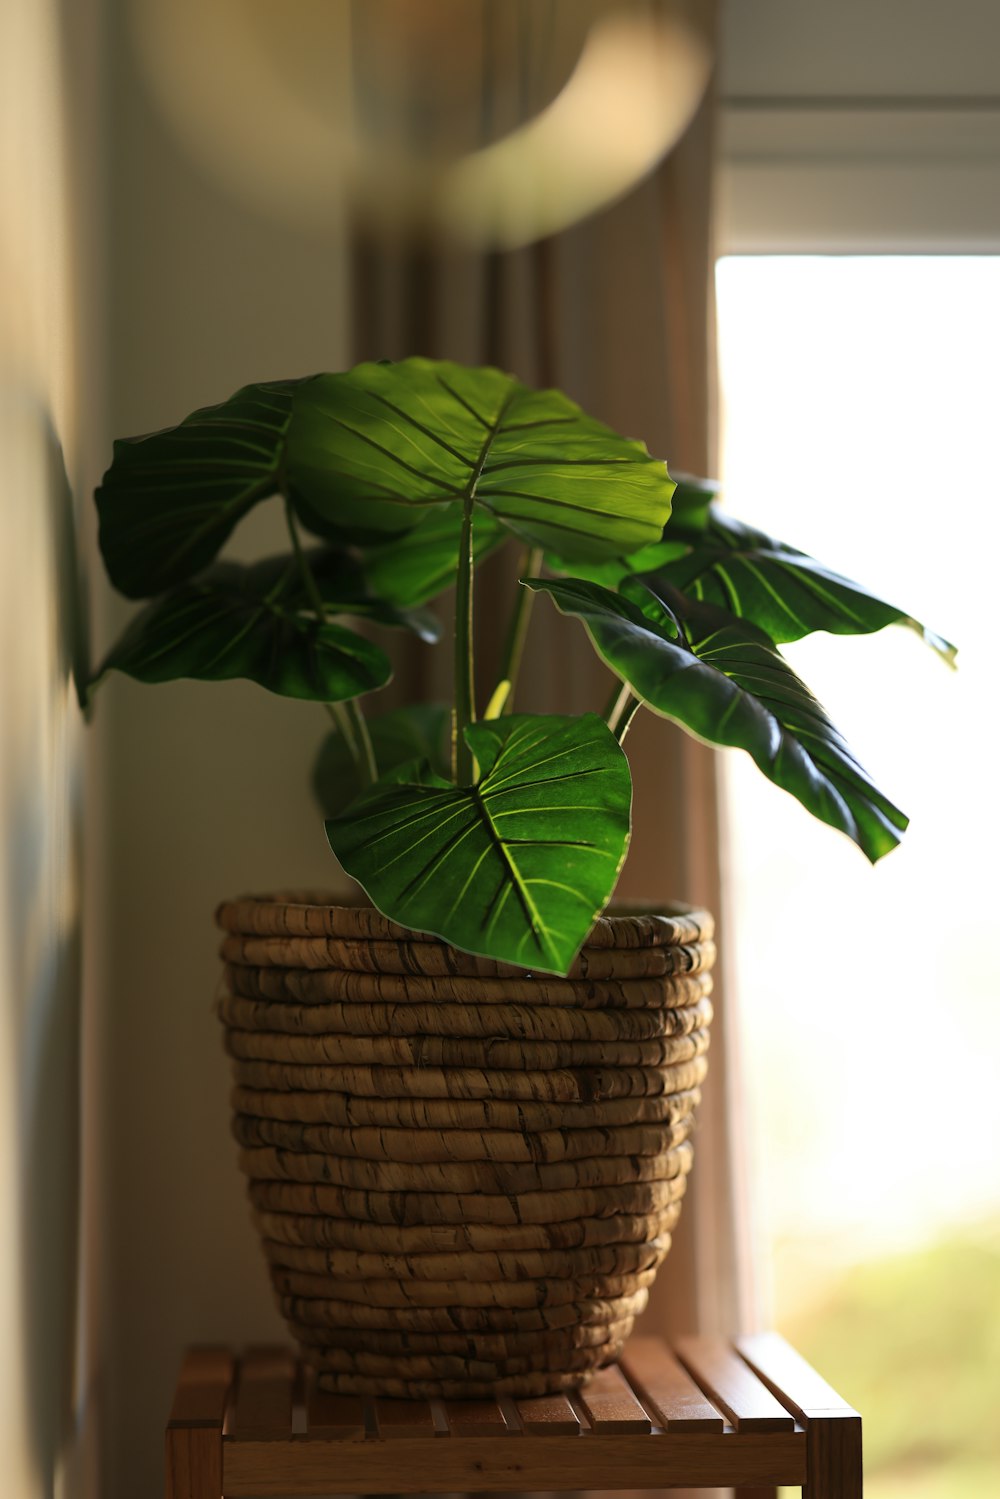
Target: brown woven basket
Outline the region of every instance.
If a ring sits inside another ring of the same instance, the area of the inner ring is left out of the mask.
[[[712,918],[704,911],[633,911],[600,918],[565,980],[465,954],[432,937],[397,926],[366,905],[333,904],[312,892],[240,899],[219,907],[226,988],[218,1007],[234,1072],[234,1131],[279,1305],[327,1390],[413,1397],[478,1398],[496,1392],[526,1397],[578,1387],[619,1352],[671,1242],[691,1161],[691,1131],[705,1069],[711,1009]]]

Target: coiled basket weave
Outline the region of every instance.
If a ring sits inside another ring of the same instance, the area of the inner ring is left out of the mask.
[[[693,1114],[706,1070],[714,923],[705,911],[602,916],[567,979],[557,978],[462,953],[437,939],[399,927],[368,907],[326,904],[320,896],[301,894],[240,899],[219,907],[226,986],[219,1009],[234,1070],[233,1126],[281,1312],[329,1391],[404,1397],[480,1398],[500,1393],[524,1397],[577,1387],[619,1353],[670,1243],[691,1163]]]

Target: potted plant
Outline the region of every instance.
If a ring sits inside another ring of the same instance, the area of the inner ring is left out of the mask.
[[[901,612],[804,555],[728,517],[707,482],[671,479],[663,462],[589,417],[558,391],[532,391],[502,372],[417,359],[253,386],[163,432],[119,443],[97,495],[102,553],[113,585],[145,604],[101,666],[145,681],[246,677],[277,693],[321,702],[335,723],[315,771],[331,848],[372,904],[339,906],[307,895],[240,899],[220,908],[229,993],[220,1006],[236,1074],[234,1126],[282,1309],[333,1389],[427,1395],[538,1393],[575,1384],[617,1353],[668,1245],[690,1161],[691,1120],[706,1062],[712,922],[703,911],[604,917],[628,848],[632,787],[622,742],[642,705],[713,744],[744,748],[767,776],[876,860],[897,844],[907,819],[872,783],[777,646],[814,630],[861,634],[894,622],[913,626],[947,659],[954,649]],[[516,712],[517,678],[533,599],[540,593],[584,627],[615,685],[605,709],[574,717]],[[454,584],[453,701],[368,714],[361,704],[391,679],[390,656],[357,621],[439,637],[430,602]],[[524,551],[498,679],[486,703],[476,702],[474,593],[477,564],[513,539]],[[285,507],[289,551],[248,566],[216,559],[235,526],[253,506],[271,499]]]

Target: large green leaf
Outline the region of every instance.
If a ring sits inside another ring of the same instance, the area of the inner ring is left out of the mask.
[[[705,529],[720,487],[716,482],[676,471],[673,476],[677,486],[672,499],[672,528],[682,528],[686,531],[697,532]]]
[[[462,506],[456,502],[441,510],[432,512],[414,530],[364,551],[364,568],[370,588],[379,598],[403,608],[410,608],[424,604],[454,584],[462,523]],[[480,510],[475,517],[473,532],[473,553],[477,564],[507,540],[508,534],[500,523],[486,511]]]
[[[645,704],[661,715],[673,719],[709,743],[744,748],[767,777],[796,797],[812,814],[849,835],[873,862],[895,846],[908,820],[871,782],[815,698],[780,656],[769,637],[753,625],[715,607],[688,599],[666,584],[660,596],[633,579],[622,585],[627,597],[588,582],[530,580],[531,588],[549,593],[563,612],[581,618],[599,654]]]
[[[616,590],[627,576],[655,571],[665,564],[686,556],[692,544],[706,528],[713,498],[719,487],[713,482],[675,473],[670,521],[663,536],[638,550],[616,556],[580,560],[567,558],[557,551],[546,553],[545,562],[553,571],[600,584]]]
[[[211,563],[241,517],[260,501],[276,493],[294,397],[309,381],[281,381],[246,386],[222,404],[197,410],[177,426],[147,436],[116,441],[112,463],[96,493],[100,524],[100,545],[110,579],[121,592],[132,598],[151,597],[189,579]]]
[[[366,719],[377,765],[381,776],[391,775],[401,767],[416,762],[426,762],[435,774],[446,777],[449,771],[451,708],[442,704],[415,704]],[[323,739],[313,770],[313,790],[325,817],[337,816],[365,787],[342,734],[333,730]]]
[[[350,554],[329,547],[303,548],[305,561],[315,581],[318,593],[327,613],[348,615],[368,619],[385,626],[407,629],[429,643],[437,642],[441,633],[441,624],[430,611],[396,602],[374,587],[367,567]],[[313,605],[296,568],[282,597],[287,607],[310,611]],[[286,572],[292,559],[285,555],[256,564],[255,575],[262,584],[277,583],[281,573]]]
[[[589,713],[581,718],[518,715],[469,726],[466,739],[482,770],[478,785],[458,788],[425,767],[412,767],[394,784],[379,783],[326,825],[330,843],[346,871],[356,879],[383,913],[406,926],[435,933],[460,948],[547,972],[565,973],[613,889],[628,845],[631,785],[626,759],[603,720]]]
[[[730,517],[713,505],[709,508],[705,525],[697,530],[670,526],[667,538],[684,535],[686,543],[681,554],[644,555],[629,571],[643,575],[654,589],[662,581],[699,600],[716,605],[761,627],[777,643],[793,641],[818,629],[837,634],[871,633],[893,623],[912,627],[934,649],[951,662],[956,648],[902,611],[818,563],[815,559]]]
[[[297,506],[309,524],[340,528],[355,538],[402,534],[422,520],[428,510],[472,501],[532,545],[556,548],[569,557],[600,557],[629,552],[658,539],[668,517],[673,486],[664,464],[651,458],[642,443],[624,438],[589,417],[558,391],[533,391],[499,370],[412,358],[396,364],[366,363],[346,373],[319,376],[297,391],[289,436],[286,472]]]
[[[142,609],[103,663],[100,675],[115,669],[149,684],[183,677],[210,680],[245,678],[283,696],[324,701],[342,701],[384,686],[392,676],[389,660],[379,647],[335,622],[320,623],[311,612],[296,571],[283,559],[271,559],[251,567],[223,562]],[[316,567],[317,585],[328,609],[359,612],[355,601],[343,597],[351,588],[337,586],[338,565],[332,561],[327,568]]]

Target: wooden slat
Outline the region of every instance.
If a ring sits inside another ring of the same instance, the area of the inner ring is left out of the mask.
[[[856,1416],[857,1412],[778,1334],[766,1333],[736,1338],[735,1343],[738,1352],[778,1399],[801,1419],[822,1415]]]
[[[250,1348],[240,1361],[233,1430],[235,1440],[267,1440],[289,1438],[292,1433],[292,1414],[295,1362],[288,1348]]]
[[[808,1363],[777,1334],[762,1334],[737,1340],[737,1348],[742,1356],[779,1400],[792,1410],[806,1426],[808,1465],[808,1493],[811,1499],[862,1499],[863,1479],[861,1417]]]
[[[306,1436],[319,1438],[353,1440],[364,1440],[366,1433],[364,1401],[358,1396],[333,1394],[319,1389],[314,1380],[309,1379],[306,1386]]]
[[[624,1373],[658,1426],[670,1432],[689,1431],[723,1431],[724,1419],[709,1401],[663,1342],[654,1338],[633,1338],[626,1346],[621,1360]]]
[[[578,1399],[595,1434],[650,1433],[652,1423],[617,1366],[612,1366],[599,1371],[579,1394]]]
[[[675,1351],[680,1361],[711,1400],[727,1417],[738,1432],[776,1432],[794,1429],[794,1419],[754,1374],[735,1350],[721,1338],[691,1337],[678,1340]]]
[[[183,1362],[165,1435],[165,1491],[168,1499],[217,1499],[222,1492],[223,1474],[222,1437],[226,1411],[234,1375],[234,1359],[228,1350],[221,1348],[200,1348],[189,1351]]]
[[[573,1407],[565,1397],[557,1394],[516,1401],[516,1407],[523,1429],[529,1433],[577,1435],[581,1429],[579,1419]]]
[[[437,1423],[430,1401],[379,1398],[374,1401],[375,1416],[379,1436],[387,1439],[408,1438],[430,1438],[447,1434],[446,1428]]]
[[[208,1424],[222,1426],[229,1394],[233,1382],[234,1360],[232,1353],[224,1347],[198,1347],[188,1351],[183,1361],[176,1388],[169,1423],[195,1426]]]
[[[443,1406],[450,1433],[456,1437],[494,1437],[512,1434],[503,1411],[496,1401],[444,1401]],[[513,1434],[517,1434],[518,1428],[513,1428]]]

